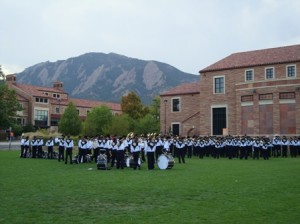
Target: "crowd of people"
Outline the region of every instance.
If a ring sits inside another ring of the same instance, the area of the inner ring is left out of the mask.
[[[123,169],[126,165],[126,159],[130,158],[131,167],[136,170],[141,168],[141,163],[147,162],[149,171],[154,169],[160,155],[165,154],[172,155],[168,158],[178,158],[178,163],[186,163],[186,158],[198,157],[202,159],[210,156],[216,159],[223,158],[234,159],[232,158],[246,159],[250,158],[267,160],[271,157],[296,157],[300,155],[300,136],[287,137],[285,136],[275,136],[272,138],[265,136],[259,136],[255,137],[247,136],[195,136],[191,137],[159,135],[153,134],[135,136],[132,132],[126,136],[118,137],[109,135],[105,136],[101,135],[93,137],[84,136],[84,137],[79,136],[77,145],[78,149],[77,153],[73,158],[74,142],[70,136],[63,136],[55,138],[50,137],[45,143],[42,137],[34,136],[32,140],[25,136],[21,140],[21,157],[57,159],[66,163],[83,163],[95,161],[95,163],[99,162],[99,158],[104,158],[106,163],[110,168]],[[53,150],[55,146],[58,146],[58,151]],[[43,146],[47,148],[47,151],[43,151]]]

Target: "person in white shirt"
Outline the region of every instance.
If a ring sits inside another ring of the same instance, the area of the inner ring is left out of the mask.
[[[42,148],[44,144],[43,139],[43,138],[39,136],[37,139],[37,144],[38,154],[38,158],[42,158],[43,156],[43,149]]]
[[[21,148],[20,158],[24,158],[27,156],[24,156],[25,144],[24,145],[25,139],[24,135],[22,135],[20,144]]]
[[[53,151],[54,141],[52,137],[50,137],[50,139],[46,141],[46,142],[45,146],[46,144],[48,151],[48,157],[46,158],[50,159],[53,159]]]
[[[35,135],[31,141],[32,154],[32,158],[36,158],[37,156],[37,145],[38,147],[37,143],[37,139]]]
[[[141,167],[138,161],[139,160],[139,156],[141,149],[140,145],[139,144],[137,136],[133,141],[131,145],[130,152],[132,153],[134,162],[133,169],[135,170],[138,169],[136,168],[141,169]]]
[[[126,141],[125,143],[125,138],[122,138],[117,144],[117,169],[124,169],[124,152],[127,145]]]
[[[70,164],[74,163],[72,161],[72,152],[74,145],[73,140],[69,137],[71,136],[68,136],[65,142],[65,147],[66,151],[65,158],[65,164],[67,164],[68,158],[69,156],[70,160]]]
[[[58,162],[62,161],[60,160],[64,161],[64,157],[65,143],[64,135],[62,135],[62,136],[58,141],[59,145],[58,156]]]
[[[154,152],[155,154],[156,149],[156,145],[155,138],[150,138],[147,144],[146,151],[147,155],[148,169],[148,170],[152,170],[154,169],[155,159]]]

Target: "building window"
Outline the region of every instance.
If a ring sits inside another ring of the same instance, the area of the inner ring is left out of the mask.
[[[78,108],[77,110],[78,116],[80,113],[79,109]]]
[[[223,77],[214,77],[214,93],[218,94],[220,93],[224,93],[225,91],[225,78]]]
[[[279,95],[279,99],[295,99],[295,92],[283,92],[285,93],[280,93]]]
[[[56,114],[60,114],[60,108],[58,107],[55,108]]]
[[[273,79],[274,77],[274,68],[273,67],[271,68],[266,68],[265,71],[265,78],[268,79]]]
[[[269,94],[260,94],[259,96],[259,100],[272,100],[273,98],[273,94],[271,93]]]
[[[253,69],[249,70],[246,70],[245,73],[245,81],[253,81],[254,79],[254,73]]]
[[[48,99],[46,98],[42,98],[36,97],[35,100],[36,102],[41,103],[48,103]]]
[[[292,78],[290,77],[295,77],[296,75],[296,66],[294,65],[289,65],[286,67],[286,71],[287,77]]]
[[[253,95],[244,95],[246,96],[241,96],[241,102],[252,102],[253,100]]]
[[[175,98],[173,99],[172,100],[172,112],[179,112],[180,110],[180,99],[179,98]]]
[[[41,110],[35,109],[34,118],[36,127],[37,126],[47,126],[48,122],[48,111],[46,110]]]

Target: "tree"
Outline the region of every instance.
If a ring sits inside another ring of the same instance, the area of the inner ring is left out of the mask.
[[[7,84],[3,83],[0,83],[0,128],[5,129],[3,128],[7,128],[12,125],[13,119],[16,115],[16,112],[21,110],[20,104],[19,103],[17,99],[17,95],[15,91],[8,88]]]
[[[86,120],[85,125],[85,130],[86,134],[91,135],[104,134],[104,129],[111,124],[112,118],[113,116],[110,109],[106,106],[101,106],[99,107],[93,108],[89,113]]]
[[[123,115],[119,115],[113,116],[112,121],[110,126],[108,126],[104,129],[104,133],[106,134],[110,134],[118,136],[122,136],[127,135],[130,131],[131,133],[133,129],[130,129],[131,123],[131,118],[126,114],[121,114]]]
[[[133,133],[140,134],[157,133],[159,133],[160,128],[159,123],[151,114],[147,114],[146,116],[138,120],[137,125],[136,123],[135,132]]]
[[[5,81],[5,76],[3,72],[2,73],[2,68],[0,64],[0,82],[4,81],[3,82]]]
[[[143,106],[139,97],[136,93],[132,92],[130,92],[127,96],[123,96],[121,100],[121,107],[123,112],[129,115],[129,117],[130,117],[134,119],[138,119],[142,117],[143,117]]]
[[[149,112],[157,121],[159,124],[160,116],[160,98],[161,97],[157,96],[153,99],[152,103],[149,108]]]
[[[76,106],[71,102],[70,102],[63,115],[59,122],[58,127],[60,132],[65,135],[78,135],[81,133],[82,125],[79,115],[76,109]]]

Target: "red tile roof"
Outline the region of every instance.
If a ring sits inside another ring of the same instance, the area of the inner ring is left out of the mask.
[[[186,83],[179,85],[178,86],[166,91],[161,94],[160,95],[160,96],[177,95],[194,94],[198,94],[200,93],[200,89],[199,84],[198,82],[194,83]]]
[[[22,84],[16,83],[17,84],[13,84],[13,85],[27,93],[33,96],[48,97],[43,93],[46,92],[64,93],[66,93],[62,90],[56,89],[57,88],[45,87],[35,86],[26,84]]]
[[[292,45],[294,46],[289,46],[274,48],[245,52],[235,53],[201,70],[200,69],[200,73],[214,71],[230,69],[258,66],[267,65],[286,63],[291,63],[295,62],[300,61],[300,45]]]
[[[88,100],[84,99],[70,98],[69,100],[73,102],[77,107],[80,107],[91,108],[99,106],[104,105],[108,107],[112,110],[117,111],[121,111],[121,105],[117,103],[104,102],[100,101]]]

